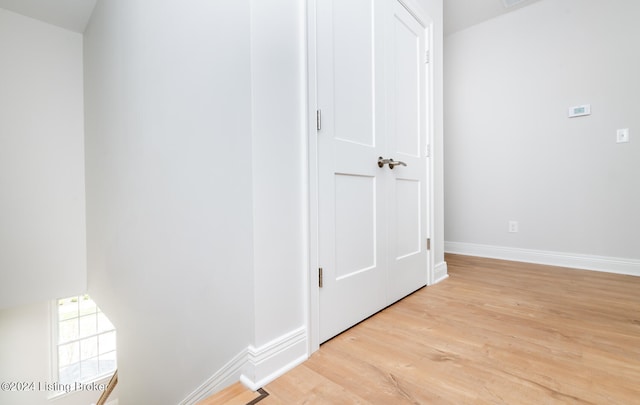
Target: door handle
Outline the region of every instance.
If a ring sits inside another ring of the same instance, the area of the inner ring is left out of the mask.
[[[388,164],[390,169],[392,169],[396,166],[406,166],[408,165],[404,162],[400,161],[395,161],[392,159],[384,159],[383,157],[379,157],[378,160],[378,167],[382,168],[386,164]]]

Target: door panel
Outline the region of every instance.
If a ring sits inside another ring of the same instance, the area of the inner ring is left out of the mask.
[[[360,272],[375,269],[376,265],[376,190],[375,177],[336,174],[335,180],[335,231],[336,253],[335,274],[336,280],[340,280]]]
[[[407,11],[402,8],[394,10],[393,27],[393,45],[394,55],[392,59],[395,84],[393,97],[395,108],[394,131],[396,139],[396,152],[415,157],[420,157],[420,146],[422,139],[420,127],[421,116],[420,107],[421,66],[423,43],[421,43],[421,33],[425,30],[420,26],[415,26],[413,18],[409,19],[403,14]]]
[[[370,0],[355,0],[345,1],[331,1],[332,10],[333,32],[332,38],[334,83],[333,89],[334,115],[335,119],[334,128],[336,139],[351,141],[362,145],[373,146],[375,141],[374,126],[374,98],[375,90],[372,86],[374,71],[374,38],[371,34],[374,26],[373,9],[374,3]]]
[[[395,202],[396,223],[397,233],[394,256],[395,260],[400,260],[408,256],[420,253],[422,235],[420,227],[421,211],[421,191],[420,193],[421,182],[414,180],[400,179],[396,179],[394,196]]]

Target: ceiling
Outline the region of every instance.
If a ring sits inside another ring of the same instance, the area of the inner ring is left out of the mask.
[[[79,33],[83,32],[94,8],[97,0],[0,0],[0,8],[8,10],[52,24]]]
[[[445,36],[472,26],[487,20],[529,5],[540,0],[504,0],[509,4],[515,4],[510,7],[506,8],[502,0],[444,0],[444,32]]]
[[[27,16],[53,24],[77,32],[83,32],[94,8],[97,0],[0,0],[0,7]],[[517,4],[509,8],[504,7],[503,0],[444,0],[444,27],[445,35],[467,28],[471,26],[506,13],[528,5],[540,0],[504,0],[510,2],[517,2]]]

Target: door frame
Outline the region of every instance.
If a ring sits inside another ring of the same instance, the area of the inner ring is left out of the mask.
[[[306,322],[308,337],[308,356],[318,350],[320,345],[319,338],[319,309],[320,305],[318,281],[319,257],[319,223],[318,150],[318,137],[316,115],[318,110],[317,97],[317,37],[316,10],[317,0],[306,0],[306,11],[307,39],[306,44],[307,62],[307,139],[308,161],[308,254],[309,266],[307,274],[307,317]],[[434,201],[434,139],[435,125],[434,121],[433,38],[433,21],[419,4],[414,0],[396,0],[409,11],[424,28],[428,38],[425,42],[426,48],[430,50],[429,67],[426,76],[426,82],[427,90],[426,95],[427,103],[425,113],[429,120],[427,128],[427,142],[429,146],[429,152],[427,164],[427,205],[426,209],[428,225],[426,237],[431,239],[431,249],[427,251],[427,285],[434,284],[434,278]]]

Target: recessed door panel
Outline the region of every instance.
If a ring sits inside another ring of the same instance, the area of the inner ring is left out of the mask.
[[[420,33],[414,31],[422,27],[410,27],[402,16],[395,14],[394,19],[393,33],[394,49],[393,67],[395,83],[393,96],[396,107],[396,115],[394,120],[396,139],[396,151],[410,156],[419,157],[421,136],[420,123],[420,85],[421,81],[420,72],[421,68]]]
[[[375,177],[371,177],[337,174],[335,178],[335,239],[336,247],[335,276],[337,280],[343,279],[352,275],[375,268],[376,260],[376,204]]]
[[[421,249],[421,198],[420,181],[415,180],[396,179],[394,196],[395,202],[395,225],[397,230],[395,233],[396,237],[395,242],[395,259],[401,259],[414,254],[419,254]]]
[[[374,3],[370,0],[335,0],[333,4],[333,32],[334,84],[333,88],[334,98],[335,135],[337,139],[348,141],[363,145],[373,146],[375,126],[374,119],[374,94],[375,90],[372,85],[374,78],[374,38],[372,34],[374,23],[373,7]]]

